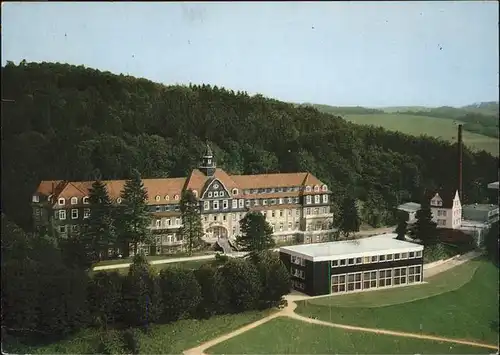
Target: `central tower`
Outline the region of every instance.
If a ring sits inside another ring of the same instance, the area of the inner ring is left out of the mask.
[[[201,165],[200,163],[199,170],[204,174],[209,177],[213,177],[215,173],[216,168],[216,164],[213,155],[213,153],[208,143],[206,143],[206,150],[202,158]]]

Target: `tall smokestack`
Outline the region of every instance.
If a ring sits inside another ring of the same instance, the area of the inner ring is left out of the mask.
[[[458,175],[458,185],[459,197],[462,204],[464,203],[462,197],[462,185],[463,183],[462,179],[463,159],[463,155],[462,157],[463,151],[462,130],[462,124],[459,124],[458,127],[458,160],[459,165],[458,170],[459,168]]]

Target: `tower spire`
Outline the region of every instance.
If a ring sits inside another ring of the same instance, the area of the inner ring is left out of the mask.
[[[199,169],[202,172],[207,176],[212,177],[214,174],[216,169],[216,165],[212,150],[207,140],[206,143],[206,149],[201,162]]]

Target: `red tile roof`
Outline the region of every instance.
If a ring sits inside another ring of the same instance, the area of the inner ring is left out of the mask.
[[[322,182],[311,174],[307,173],[260,174],[256,175],[229,175],[224,170],[217,168],[213,178],[218,179],[231,193],[234,188],[238,189],[238,193],[235,197],[243,197],[243,190],[261,188],[303,186],[322,186]],[[179,203],[183,189],[197,190],[199,197],[202,191],[212,178],[207,177],[199,169],[194,169],[187,178],[142,179],[143,183],[148,193],[148,203],[156,205]],[[82,204],[82,198],[88,196],[93,181],[70,182],[59,180],[52,181],[42,181],[37,188],[36,194],[47,196],[52,194],[54,203],[59,198],[71,199],[73,196],[79,198],[78,204]],[[106,185],[110,198],[115,202],[123,190],[126,180],[110,180],[103,181]],[[300,193],[299,192],[287,192],[259,195],[259,198],[274,198],[296,196]],[[249,198],[257,198],[257,195],[244,195]],[[178,200],[174,199],[177,194]]]

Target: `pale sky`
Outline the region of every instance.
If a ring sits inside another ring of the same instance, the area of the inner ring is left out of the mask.
[[[499,60],[498,5],[496,1],[421,2],[272,2],[168,3],[128,2],[2,3],[2,66],[9,60],[18,63],[23,59],[29,62],[62,62],[141,77],[166,84],[210,84],[293,102],[309,102],[343,106],[389,106],[412,105],[437,106],[445,105],[460,106],[482,101],[498,101]]]

